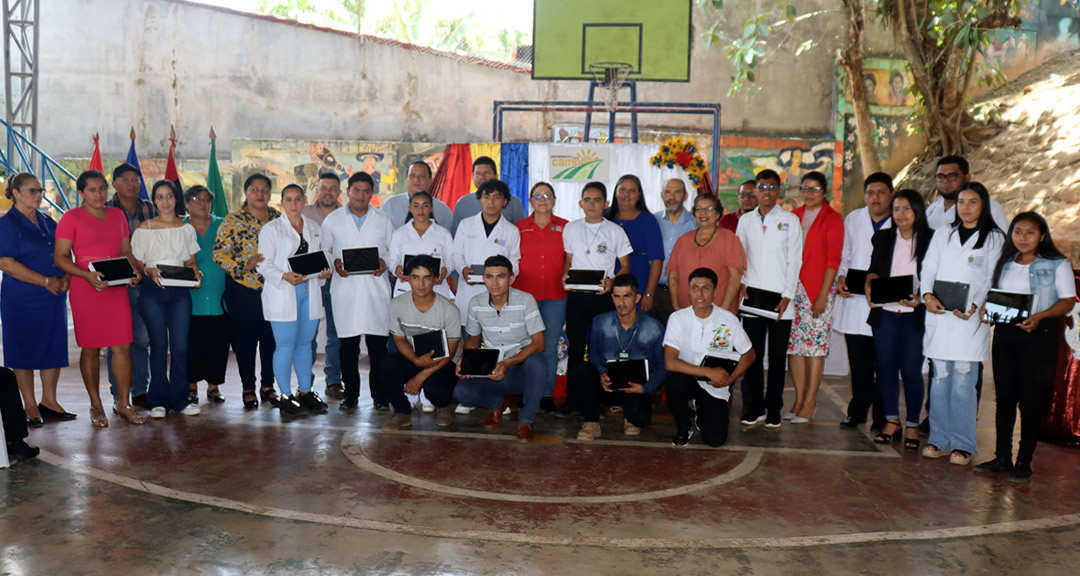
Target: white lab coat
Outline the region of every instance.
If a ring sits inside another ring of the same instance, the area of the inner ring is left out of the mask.
[[[365,334],[384,336],[389,335],[389,304],[390,298],[389,270],[377,277],[372,274],[359,274],[342,277],[336,273],[330,287],[335,327],[339,338],[347,338]],[[358,230],[347,204],[326,217],[323,223],[323,250],[329,253],[332,259],[342,259],[343,249],[377,247],[379,252],[379,257],[386,261],[389,255],[389,247],[394,228],[390,217],[380,210],[369,208],[362,229]]]
[[[932,230],[947,229],[954,224],[956,216],[956,207],[955,203],[946,211],[944,207],[944,198],[939,196],[931,205],[927,207],[926,216],[928,224]],[[990,206],[992,218],[997,226],[1004,232],[1008,231],[1009,222],[1002,206],[994,199],[990,197]]]
[[[970,284],[969,298],[978,309],[984,303],[992,282],[992,274],[1002,250],[1004,235],[996,231],[990,233],[980,249],[974,249],[978,235],[971,236],[965,244],[961,245],[959,235],[949,228],[936,231],[923,262],[920,283],[920,294],[933,293],[936,280],[961,282]],[[981,316],[976,310],[966,322],[949,311],[942,314],[927,313],[924,340],[924,353],[928,358],[957,361],[985,361],[989,359],[990,337],[990,326],[981,322]]]
[[[455,237],[451,257],[453,269],[460,274],[464,267],[476,264],[483,264],[488,257],[501,254],[507,257],[512,262],[514,275],[518,274],[518,264],[521,257],[520,248],[520,231],[504,217],[497,223],[490,236],[486,236],[481,214],[462,220]],[[462,325],[466,324],[469,303],[473,296],[486,291],[484,284],[469,285],[463,276],[459,279],[456,302],[461,312]]]
[[[868,209],[864,207],[853,211],[845,218],[845,233],[841,264],[837,276],[846,276],[849,269],[865,270],[869,268],[873,251],[872,238],[875,232]],[[849,298],[836,297],[833,324],[833,329],[842,334],[873,336],[872,330],[867,321],[870,309],[865,297],[860,295],[853,295]],[[880,229],[892,228],[891,216],[882,225]]]
[[[261,294],[264,320],[274,322],[292,322],[298,319],[295,287],[283,279],[283,275],[290,270],[288,258],[295,255],[300,243],[300,236],[291,225],[287,216],[283,215],[263,226],[259,234],[258,251],[265,259],[256,266],[256,271],[264,277],[264,284]],[[325,281],[313,276],[307,282],[309,292],[308,299],[308,319],[315,320],[322,318],[324,314],[321,298],[321,287]],[[303,235],[308,245],[308,252],[319,251],[322,244],[320,225],[306,216],[301,216],[303,221]]]
[[[795,313],[794,299],[799,280],[803,249],[803,234],[799,218],[778,204],[762,219],[758,208],[740,216],[736,234],[743,246],[747,259],[747,270],[742,281],[744,285],[778,293],[792,300],[778,320],[793,320]]]
[[[430,226],[423,236],[419,234],[411,221],[394,230],[390,245],[389,256],[387,263],[389,271],[394,272],[398,266],[404,266],[405,255],[429,255],[441,259],[441,266],[447,269],[448,277],[453,270],[452,265],[449,261],[449,256],[453,246],[453,239],[448,229],[434,222]],[[448,281],[444,280],[441,284],[435,284],[435,292],[441,294],[450,300],[454,300],[454,292],[450,289]],[[411,291],[410,283],[398,280],[394,289],[394,296]],[[433,271],[434,277],[438,279],[440,271]]]

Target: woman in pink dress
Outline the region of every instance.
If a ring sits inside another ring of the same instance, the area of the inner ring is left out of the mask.
[[[99,352],[101,348],[111,348],[113,355],[112,366],[116,379],[118,399],[113,411],[132,424],[143,424],[147,421],[129,405],[132,368],[130,348],[133,339],[131,311],[127,290],[123,286],[109,287],[98,272],[88,271],[90,262],[109,258],[126,257],[136,266],[136,277],[131,280],[132,286],[139,282],[138,264],[131,254],[127,219],[121,210],[104,206],[108,196],[108,185],[103,174],[95,169],[82,172],[77,181],[77,188],[83,198],[83,206],[67,210],[57,226],[54,259],[56,266],[71,276],[70,299],[76,339],[81,349],[80,370],[91,401],[91,424],[96,427],[107,427],[108,423],[99,393]]]

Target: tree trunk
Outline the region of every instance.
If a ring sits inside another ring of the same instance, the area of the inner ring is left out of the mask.
[[[856,130],[857,145],[864,177],[881,170],[881,164],[874,138],[872,121],[870,113],[870,104],[863,79],[864,75],[862,39],[865,23],[865,0],[843,0],[848,9],[849,24],[847,45],[840,55],[840,63],[844,67],[851,92]]]

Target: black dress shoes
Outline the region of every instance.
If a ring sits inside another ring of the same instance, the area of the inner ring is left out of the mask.
[[[849,415],[840,422],[840,426],[844,428],[851,429],[855,429],[865,422],[859,422],[853,419]]]
[[[339,409],[344,411],[348,411],[355,410],[358,406],[358,397],[353,397],[347,396],[339,403]]]
[[[38,408],[40,413],[43,418],[47,418],[59,420],[73,420],[77,418],[77,415],[73,413],[64,411],[62,412],[51,409],[44,405],[39,403]]]
[[[34,459],[39,455],[40,451],[38,447],[28,445],[24,440],[6,441],[7,452],[12,463]]]
[[[27,417],[26,420],[27,426],[34,428],[39,428],[44,426],[44,421],[42,417],[35,418],[31,418]]]

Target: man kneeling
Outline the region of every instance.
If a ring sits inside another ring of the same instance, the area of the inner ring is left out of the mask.
[[[395,430],[411,426],[411,404],[405,394],[417,395],[423,389],[426,396],[436,407],[436,424],[442,427],[451,425],[454,421],[453,409],[449,407],[457,380],[453,360],[460,342],[460,312],[452,302],[434,291],[434,282],[440,273],[439,267],[432,256],[418,255],[405,262],[404,270],[412,290],[394,298],[390,304],[390,330],[397,352],[385,356],[383,372],[383,393],[393,407],[394,413],[382,429]],[[445,334],[446,348],[440,355],[430,349],[418,355],[416,339],[420,337],[425,346],[434,339],[441,348],[441,332]]]
[[[688,404],[690,400],[696,400],[697,426],[705,443],[714,447],[722,446],[727,440],[730,387],[749,367],[756,357],[751,342],[737,317],[726,310],[713,304],[717,281],[716,272],[703,267],[693,271],[689,277],[690,308],[681,309],[670,316],[664,340],[665,362],[669,375],[666,382],[666,390],[671,411],[676,423],[677,431],[672,443],[676,446],[686,446],[693,432]],[[730,371],[722,367],[706,367],[701,365],[706,357],[715,357],[737,364]]]
[[[585,380],[581,383],[582,411],[585,421],[578,435],[578,440],[592,440],[600,436],[599,418],[600,414],[601,389],[609,393],[614,392],[616,400],[623,409],[625,435],[640,435],[640,428],[650,424],[652,412],[652,396],[667,377],[664,359],[664,327],[656,319],[639,313],[637,307],[642,298],[636,278],[628,273],[616,277],[613,282],[612,294],[615,310],[598,315],[592,320],[589,344],[589,364],[580,370]],[[648,379],[641,382],[621,379],[618,375],[614,381],[609,370],[610,362],[647,361]]]
[[[491,429],[501,427],[504,395],[523,394],[524,406],[519,410],[518,442],[530,442],[533,438],[532,424],[538,412],[546,381],[547,365],[543,355],[545,328],[536,302],[530,294],[510,287],[515,278],[510,260],[502,255],[490,256],[485,262],[484,281],[487,291],[474,296],[469,303],[466,328],[467,336],[464,346],[465,350],[480,348],[482,334],[485,348],[496,348],[502,351],[501,359],[488,377],[463,378],[458,385],[455,394],[459,403],[469,406],[481,406],[490,410],[484,427]],[[457,375],[461,377],[459,359]]]

